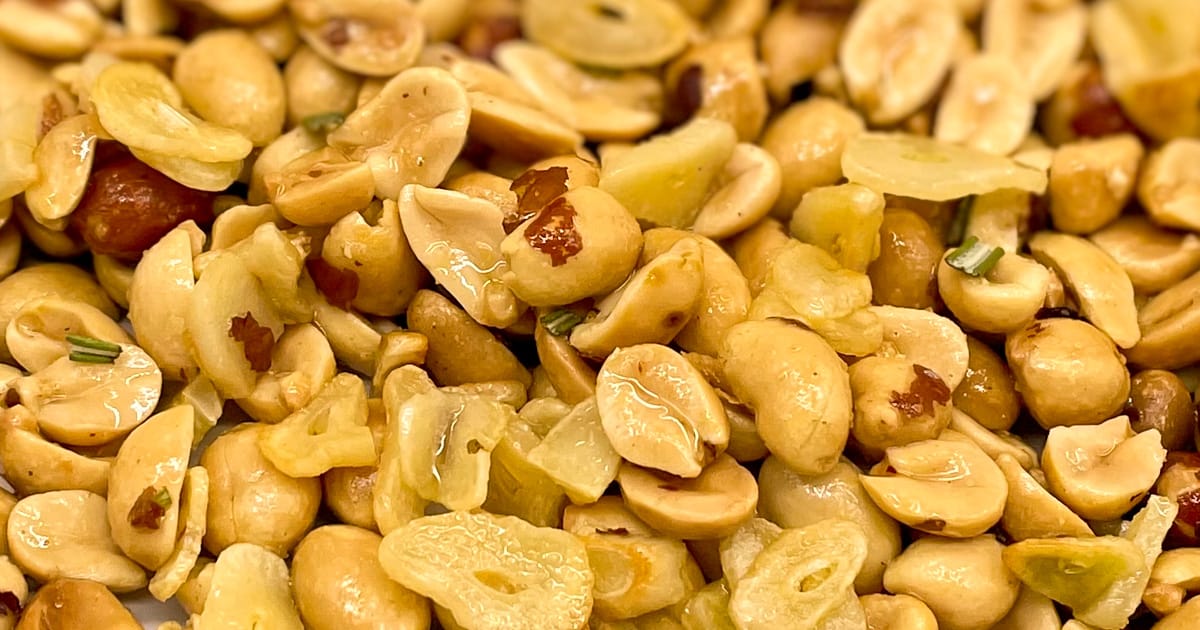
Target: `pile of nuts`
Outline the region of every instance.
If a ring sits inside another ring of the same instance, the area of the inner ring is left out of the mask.
[[[142,628],[117,595],[144,593],[187,612],[157,628],[544,630],[1175,630],[1200,628],[1200,63],[1199,0],[0,0],[0,467],[13,492],[0,493],[0,629]]]

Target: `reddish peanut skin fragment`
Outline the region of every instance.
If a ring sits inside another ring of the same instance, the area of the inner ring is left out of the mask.
[[[214,218],[212,205],[216,194],[187,188],[130,156],[115,158],[100,166],[94,171],[79,206],[71,216],[70,227],[79,234],[93,252],[125,260],[135,260],[169,231],[184,221],[193,220],[202,225],[210,224]]]

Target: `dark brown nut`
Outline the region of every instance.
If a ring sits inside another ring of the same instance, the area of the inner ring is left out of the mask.
[[[922,216],[913,211],[901,209],[890,209],[885,212],[880,233],[880,254],[869,266],[867,272],[872,284],[873,300],[876,304],[922,309],[933,307],[936,301],[937,286],[936,271],[945,247],[939,235]]]
[[[204,226],[212,222],[214,194],[186,188],[132,157],[126,156],[97,167],[94,171],[80,204],[71,216],[70,227],[79,233],[93,252],[125,260],[137,260],[143,252],[180,223],[191,219]]]
[[[1170,534],[1170,540],[1180,546],[1200,546],[1200,455],[1193,452],[1174,451],[1167,454],[1165,466],[1155,486],[1154,492],[1176,502],[1179,509]]]
[[[988,345],[968,335],[969,364],[963,380],[952,394],[954,407],[962,411],[990,430],[1007,431],[1017,419],[1021,406],[1012,373],[1007,364]]]
[[[1190,393],[1181,379],[1171,372],[1151,369],[1136,373],[1131,380],[1129,401],[1124,411],[1129,417],[1133,429],[1139,433],[1152,428],[1158,429],[1161,434],[1163,446],[1169,450],[1182,450],[1192,444],[1197,418],[1196,408],[1192,403]]]
[[[505,0],[496,1],[482,0],[475,0],[469,12],[470,16],[457,39],[458,45],[469,55],[478,59],[491,60],[493,52],[501,43],[522,37],[518,3]]]

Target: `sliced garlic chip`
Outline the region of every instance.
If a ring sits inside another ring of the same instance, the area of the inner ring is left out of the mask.
[[[405,0],[290,0],[288,4],[300,35],[306,43],[328,61],[345,70],[359,74],[386,77],[394,75],[410,67],[419,55],[425,39],[425,28],[412,3]]]
[[[1035,114],[1035,103],[1023,78],[1014,64],[1007,58],[994,55],[980,55],[961,62],[956,66],[946,91],[939,104],[933,134],[940,141],[958,143],[993,155],[1007,155],[1014,151],[1028,135]]]
[[[623,153],[603,157],[599,187],[622,203],[636,218],[663,226],[686,228],[692,225],[734,151],[737,141],[736,131],[727,122],[704,118],[697,118],[667,134],[654,137]]]
[[[22,401],[37,417],[40,430],[52,439],[69,445],[86,446],[106,444],[127,434],[143,422],[153,411],[161,395],[162,375],[152,359],[139,346],[124,344],[118,357],[111,363],[91,363],[77,362],[64,355],[40,371],[13,383]]]
[[[166,75],[149,63],[119,62],[108,67],[100,73],[92,90],[91,99],[104,129],[115,138],[128,146],[176,158],[186,158],[203,162],[224,162],[240,160],[248,155],[252,148],[251,141],[238,132],[205,122],[186,112],[180,92]]]
[[[863,109],[871,121],[877,124],[888,124],[898,122],[918,109],[933,96],[950,66],[958,37],[960,19],[952,3],[946,0],[921,0],[899,3],[882,0],[869,0],[860,4],[852,16],[840,44],[839,55],[840,67],[851,99]]]
[[[243,160],[235,160],[210,162],[149,151],[135,147],[130,147],[131,153],[139,160],[145,163],[169,178],[187,187],[198,190],[218,192],[224,190],[237,181],[243,170],[244,164]]]
[[[1046,190],[1048,179],[1045,171],[1026,166],[1004,157],[991,155],[972,149],[913,135],[881,133],[863,133],[848,142],[841,161],[844,174],[851,182],[862,184],[878,192],[933,201],[944,201],[972,195],[983,194],[1004,188],[1014,188],[1040,194]]]
[[[399,214],[405,235],[415,256],[430,273],[463,307],[472,318],[484,325],[503,328],[515,323],[523,310],[512,291],[500,279],[509,267],[500,252],[500,244],[505,237],[503,212],[491,202],[456,192],[411,185],[405,188],[400,197]]]
[[[405,71],[390,80],[377,95],[354,111],[328,138],[329,145],[346,153],[351,159],[365,161],[370,168],[375,180],[376,196],[396,200],[405,185],[414,183],[434,187],[443,180],[464,145],[471,113],[466,90],[449,72],[436,68],[414,68]]]
[[[280,557],[263,547],[248,543],[237,543],[228,547],[218,556],[202,611],[198,617],[193,617],[196,629],[257,628],[264,630],[304,630],[292,597],[287,565]]]
[[[549,0],[529,0],[521,4],[521,27],[526,37],[580,64],[615,69],[655,66],[667,61],[685,48],[694,29],[692,22],[677,4],[669,0],[604,0],[592,2]]]

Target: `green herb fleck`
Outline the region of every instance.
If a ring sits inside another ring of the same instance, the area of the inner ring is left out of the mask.
[[[172,499],[167,487],[160,488],[152,499],[154,503],[165,509],[169,509],[172,504]]]
[[[948,255],[946,261],[950,266],[973,277],[980,277],[992,270],[1004,254],[1004,249],[980,242],[976,236],[969,236],[963,244]]]
[[[977,196],[971,195],[960,200],[956,207],[956,212],[947,237],[947,243],[951,245],[957,245],[963,241],[975,202]]]
[[[540,321],[550,334],[556,336],[562,336],[566,335],[576,326],[583,321],[582,317],[573,311],[566,309],[558,309],[540,317]]]
[[[108,355],[87,353],[88,352],[71,351],[68,356],[71,361],[82,363],[101,364],[109,364],[114,363],[116,357]]]
[[[302,121],[303,127],[311,133],[318,134],[328,134],[345,122],[345,115],[339,112],[326,112],[307,116]]]

